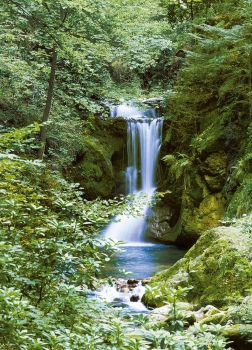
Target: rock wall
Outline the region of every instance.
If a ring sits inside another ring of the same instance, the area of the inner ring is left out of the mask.
[[[124,193],[124,180],[125,158],[124,153],[127,137],[127,123],[125,119],[119,117],[117,118],[109,118],[103,119],[96,116],[95,123],[95,130],[89,135],[85,135],[83,138],[83,148],[70,172],[69,177],[75,182],[80,183],[84,193],[85,198],[90,200],[95,199],[98,197],[105,198],[110,198],[119,193]]]
[[[227,204],[227,197],[224,189],[226,184],[228,163],[225,145],[224,126],[220,124],[209,123],[209,125],[202,125],[202,131],[192,142],[194,148],[188,147],[183,149],[180,145],[179,140],[171,139],[163,145],[162,154],[180,155],[178,159],[185,158],[185,163],[178,161],[177,168],[171,173],[171,166],[163,166],[163,179],[156,191],[163,193],[161,199],[155,207],[151,210],[149,221],[148,234],[153,237],[171,244],[175,244],[187,246],[192,246],[205,230],[218,226],[225,215]],[[166,125],[166,133],[170,127]]]

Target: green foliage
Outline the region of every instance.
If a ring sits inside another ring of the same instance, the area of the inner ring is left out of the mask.
[[[224,349],[227,343],[218,330],[202,327],[184,330],[183,313],[177,308],[177,300],[188,291],[184,288],[167,290],[168,299],[164,301],[158,288],[146,288],[155,305],[170,301],[172,308],[172,324],[158,325],[148,316],[141,316],[128,322],[124,316],[105,305],[87,298],[87,288],[95,288],[101,268],[116,248],[115,242],[104,242],[99,235],[101,229],[116,213],[138,214],[129,201],[122,198],[104,200],[84,201],[81,186],[64,181],[57,169],[66,169],[82,148],[83,132],[92,133],[92,115],[105,111],[98,101],[117,96],[128,85],[135,96],[141,87],[151,90],[154,85],[164,88],[170,82],[167,73],[177,46],[171,40],[174,36],[164,14],[153,1],[103,1],[65,0],[11,1],[3,0],[1,4],[0,65],[0,121],[1,125],[0,144],[0,227],[0,341],[2,349],[112,349],[182,349]],[[242,125],[243,116],[251,115],[251,57],[246,54],[250,52],[251,10],[245,1],[244,7],[217,19],[208,15],[209,22],[195,27],[188,42],[186,64],[178,79],[176,88],[169,101],[169,112],[170,133],[165,141],[173,143],[176,138],[183,145],[192,145],[191,151],[164,156],[173,177],[188,186],[188,174],[192,161],[199,148],[198,136],[209,112],[219,110],[218,124],[234,118]],[[50,171],[46,164],[33,160],[33,150],[39,147],[37,137],[46,99],[52,52],[56,49],[58,55],[55,90],[48,128],[47,156],[51,160]],[[234,267],[236,252],[220,262],[222,277],[247,278],[250,266],[246,259],[250,259],[251,249],[250,244],[241,262]],[[218,7],[214,2],[187,2],[186,15],[177,3],[168,1],[169,10],[176,9],[173,17],[183,22],[193,18],[199,9],[215,15]],[[247,157],[242,159],[244,172],[250,167],[250,143]],[[177,23],[177,33],[185,28],[186,24]],[[12,129],[13,126],[27,125],[32,122],[36,123],[24,128]],[[250,234],[250,222],[243,225]],[[250,194],[250,185],[243,199]]]
[[[240,113],[249,113],[249,81],[250,77],[249,64],[247,53],[251,49],[247,42],[247,38],[250,26],[248,22],[251,15],[245,14],[245,7],[242,11],[245,17],[243,21],[238,13],[238,9],[234,8],[229,17],[227,15],[226,21],[230,21],[230,17],[236,15],[236,25],[230,26],[230,24],[224,22],[225,18],[224,16],[214,25],[203,23],[194,27],[194,32],[190,34],[192,40],[188,43],[190,47],[187,52],[186,64],[181,72],[176,89],[170,97],[171,119],[177,127],[184,123],[184,127],[188,126],[187,135],[192,129],[194,134],[198,132],[197,125],[209,113],[217,108],[219,109],[219,120],[223,120],[231,119],[232,114],[239,118]],[[183,133],[184,129],[176,131]]]
[[[173,155],[170,154],[163,157],[162,159],[169,167],[169,174],[170,176],[175,178],[176,181],[181,179],[182,178],[184,185],[184,189],[186,190],[188,185],[190,184],[189,170],[192,165],[192,160],[186,154],[182,154],[178,153],[178,157],[177,158]]]
[[[110,202],[106,201],[83,202],[78,184],[68,184],[58,173],[47,170],[40,162],[27,160],[19,156],[8,153],[18,142],[25,144],[24,138],[39,130],[36,125],[1,135],[0,146],[2,153],[0,160],[0,187],[1,197],[0,201],[1,215],[0,247],[1,251],[0,266],[0,283],[2,287],[2,311],[6,321],[2,326],[4,330],[1,342],[17,349],[22,338],[26,345],[36,334],[40,330],[42,336],[45,325],[41,328],[35,321],[33,330],[28,326],[34,317],[38,318],[37,322],[45,322],[45,317],[56,326],[69,327],[75,323],[79,303],[86,303],[86,298],[79,296],[80,292],[84,293],[86,288],[93,288],[101,267],[105,261],[109,260],[108,254],[113,252],[113,243],[103,242],[99,235],[99,228],[108,222],[109,218],[119,212],[120,202],[115,200]],[[27,326],[30,331],[22,332]],[[17,335],[18,341],[15,334],[20,330],[21,334]],[[51,323],[51,332],[54,327]],[[33,334],[31,338],[29,332]]]
[[[224,338],[206,332],[196,335],[184,331],[170,332],[164,328],[156,326],[148,316],[140,316],[134,321],[127,322],[123,314],[116,312],[103,303],[88,298],[86,289],[95,287],[101,266],[107,261],[116,247],[111,243],[103,241],[99,235],[99,230],[114,215],[124,210],[130,214],[134,212],[131,207],[130,201],[123,198],[104,201],[99,199],[91,202],[83,200],[80,185],[67,183],[58,172],[47,169],[46,164],[24,158],[23,154],[12,154],[8,152],[17,144],[22,148],[38,130],[38,124],[1,135],[0,142],[1,153],[0,164],[0,207],[1,211],[0,222],[0,315],[1,319],[0,332],[0,341],[2,349],[22,349],[26,350],[41,349],[78,349],[83,348],[92,350],[101,349],[123,349],[127,350],[160,348],[175,349],[207,349],[207,344],[214,346],[227,343]],[[177,298],[185,293],[185,289],[171,290],[171,296],[174,307],[174,319],[179,322],[176,304]]]
[[[236,164],[233,168],[233,172],[231,180],[238,187],[230,202],[229,206],[227,210],[227,216],[231,217],[233,216],[237,217],[241,217],[243,214],[247,214],[251,212],[252,204],[251,200],[252,182],[251,176],[252,166],[252,143],[251,124],[250,122],[247,131],[246,145],[245,147],[243,156],[237,160]]]
[[[149,0],[132,2],[132,0],[107,2],[79,0],[71,1],[11,1],[4,0],[1,4],[0,19],[1,24],[0,45],[1,49],[0,62],[0,83],[2,88],[0,94],[0,123],[7,126],[22,126],[48,119],[49,112],[52,123],[47,127],[46,153],[52,160],[52,164],[60,166],[64,169],[75,160],[81,149],[83,131],[80,126],[84,119],[84,126],[94,114],[108,114],[101,101],[118,98],[119,92],[126,94],[124,87],[117,84],[126,80],[135,96],[140,94],[141,86],[151,88],[153,83],[158,84],[168,57],[173,50],[172,43],[167,37],[169,26],[166,21],[159,22],[154,15],[160,10],[158,5]],[[53,89],[49,94],[48,85],[49,74],[55,70],[55,74]],[[52,69],[52,60],[55,52],[57,56],[56,67]],[[48,101],[48,95],[53,98],[51,107]],[[74,134],[76,142],[72,139]]]
[[[177,305],[177,301],[183,299],[187,294],[189,290],[193,288],[194,287],[186,287],[182,288],[181,286],[178,286],[178,288],[166,288],[167,301],[172,304],[172,308],[171,317],[172,321],[170,326],[172,330],[182,330],[184,326],[183,317],[181,314]]]
[[[230,204],[228,211],[229,215],[241,215],[248,212],[251,206],[250,199],[251,146],[250,140],[251,104],[251,47],[250,43],[251,29],[251,7],[248,1],[226,1],[220,5],[216,3],[211,6],[206,19],[202,13],[202,18],[197,18],[191,26],[185,45],[185,56],[173,90],[167,92],[166,122],[168,127],[168,131],[165,140],[170,153],[175,158],[172,164],[172,158],[166,158],[170,170],[168,174],[176,180],[182,179],[184,174],[189,170],[189,159],[194,167],[199,168],[209,154],[223,149],[226,155],[227,167],[219,174],[224,184],[223,193]],[[184,158],[176,154],[185,154]],[[204,5],[204,1],[202,2],[199,6]]]
[[[151,319],[150,319],[148,324],[148,318],[144,317],[143,316],[134,320],[136,324],[140,324],[150,331],[144,335],[151,344],[151,348],[172,349],[196,349],[207,349],[211,348],[216,349],[223,349],[227,344],[227,342],[221,334],[225,327],[221,327],[220,325],[207,326],[203,326],[196,323],[194,326],[189,327],[187,331],[183,330],[188,326],[186,319],[187,316],[185,311],[179,308],[178,301],[182,300],[193,287],[166,288],[167,296],[165,303],[172,308],[166,321],[162,323],[153,325]],[[152,305],[158,305],[160,302],[160,298],[161,294],[158,290],[158,286],[150,286],[146,285],[146,292],[148,295],[147,300],[150,300]],[[215,335],[211,334],[212,331]]]

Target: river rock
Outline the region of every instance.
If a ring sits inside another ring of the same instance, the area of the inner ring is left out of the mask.
[[[222,321],[225,315],[225,312],[221,312],[217,313],[213,315],[209,315],[209,316],[204,318],[200,323],[203,324],[220,324]]]
[[[147,277],[149,278],[145,278],[145,279],[141,281],[142,285],[145,286],[145,285],[150,283],[151,281],[151,277]]]
[[[161,322],[165,322],[167,320],[167,316],[166,316],[159,314],[154,314],[154,318],[155,322],[159,322],[157,323]]]
[[[109,303],[111,304],[110,305],[114,308],[121,308],[125,309],[128,308],[128,304],[124,302],[120,301],[113,301]]]
[[[171,310],[171,306],[170,305],[166,305],[158,308],[156,308],[151,311],[151,314],[159,314],[167,317],[169,314]]]
[[[131,294],[130,301],[132,302],[136,302],[140,300],[140,296],[137,294],[133,294],[132,296]]]
[[[132,290],[134,288],[138,285],[139,281],[135,279],[129,279],[127,282],[128,287]]]
[[[171,229],[170,222],[172,218],[173,214],[169,207],[163,206],[153,206],[148,212],[147,226],[146,235],[148,235],[156,239],[158,239],[163,240],[163,236],[167,234],[167,232]]]
[[[156,97],[158,98],[151,98],[143,100],[142,103],[147,104],[152,106],[153,105],[161,104],[164,100],[164,98],[160,97]]]
[[[117,279],[119,280],[116,280],[115,284],[117,292],[118,291],[122,291],[122,289],[126,288],[127,290],[128,286],[127,281],[121,278]]]

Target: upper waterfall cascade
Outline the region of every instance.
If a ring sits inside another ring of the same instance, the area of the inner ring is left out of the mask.
[[[138,196],[142,193],[146,193],[150,198],[155,189],[157,164],[158,156],[161,144],[163,122],[162,118],[157,118],[156,113],[154,108],[142,109],[135,107],[121,105],[116,107],[111,111],[114,117],[119,116],[124,117],[128,121],[127,134],[127,149],[128,163],[126,171],[126,182],[127,192]],[[149,208],[147,203],[142,211],[142,216],[136,218],[120,215],[116,217],[117,222],[113,222],[105,229],[104,234],[105,238],[110,238],[136,244],[144,241],[143,237],[146,225],[144,216]]]

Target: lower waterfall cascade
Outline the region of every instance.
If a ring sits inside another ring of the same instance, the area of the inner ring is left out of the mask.
[[[112,111],[112,115],[115,117],[119,116],[127,119],[128,126],[127,129],[127,147],[128,165],[125,171],[126,175],[126,181],[125,185],[128,193],[133,194],[137,197],[144,193],[150,198],[155,191],[157,162],[162,139],[162,135],[163,119],[157,117],[154,108],[148,108],[143,110],[137,107],[131,106],[122,105],[115,107]],[[125,215],[118,215],[115,222],[110,223],[103,233],[104,237],[126,242],[131,245],[143,244],[145,242],[144,237],[146,226],[146,222],[144,217],[150,205],[146,204],[141,210],[142,216],[136,217],[128,217]]]

